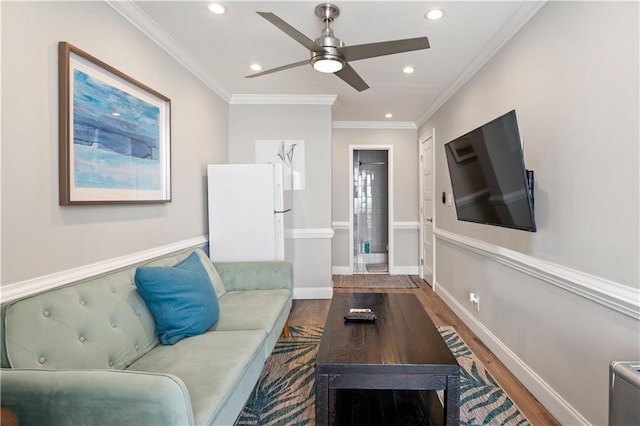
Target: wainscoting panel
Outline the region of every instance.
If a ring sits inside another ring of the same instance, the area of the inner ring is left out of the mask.
[[[629,287],[609,280],[582,272],[488,243],[440,229],[435,229],[434,233],[437,238],[486,257],[494,261],[566,290],[636,319],[640,319],[640,290]]]
[[[435,290],[450,307],[562,424],[606,424],[609,379],[608,366],[613,359],[637,359],[640,354],[639,291],[626,286],[485,242],[440,229],[435,230],[437,249]],[[471,291],[480,297],[479,311],[469,301]]]

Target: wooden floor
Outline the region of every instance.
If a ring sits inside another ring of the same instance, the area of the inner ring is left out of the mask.
[[[535,425],[551,426],[560,424],[500,361],[432,290],[426,282],[414,276],[415,282],[419,285],[419,289],[386,289],[388,290],[335,288],[333,292],[398,292],[415,293],[436,326],[447,325],[453,326],[462,338],[508,394],[528,419]],[[292,311],[289,318],[289,325],[301,325],[324,324],[331,300],[324,300],[294,300]]]

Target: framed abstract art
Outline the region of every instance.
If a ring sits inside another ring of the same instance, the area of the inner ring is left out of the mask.
[[[59,205],[87,204],[167,202],[171,201],[170,138],[170,99],[119,71],[67,42],[60,42],[58,46],[59,88]]]

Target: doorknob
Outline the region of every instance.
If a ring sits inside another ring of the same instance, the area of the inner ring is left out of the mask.
[[[432,217],[427,217],[426,220],[431,223],[432,223]]]

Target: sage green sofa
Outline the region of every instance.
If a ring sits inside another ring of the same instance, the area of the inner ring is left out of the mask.
[[[0,373],[1,404],[14,412],[23,425],[233,425],[257,382],[265,362],[285,326],[292,304],[292,267],[284,262],[219,263],[214,266],[201,249],[195,249],[210,277],[214,279],[217,272],[222,281],[212,279],[220,309],[219,320],[204,334],[183,339],[174,345],[165,346],[158,343],[153,318],[136,288],[134,280],[136,265],[8,303],[2,304],[2,369]],[[187,258],[194,249],[149,262],[143,266],[173,266]]]

